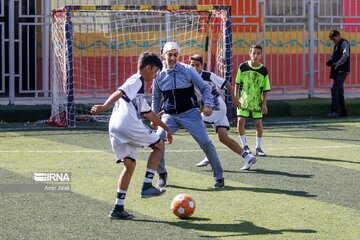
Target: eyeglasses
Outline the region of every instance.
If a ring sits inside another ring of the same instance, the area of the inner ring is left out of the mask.
[[[170,57],[174,56],[176,59],[178,57],[178,53],[168,53],[170,52],[166,53],[168,57]]]

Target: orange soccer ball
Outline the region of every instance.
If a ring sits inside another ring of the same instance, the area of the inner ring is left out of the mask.
[[[189,195],[187,194],[180,194],[176,196],[175,196],[171,204],[171,209],[176,216],[182,219],[185,218],[189,218],[194,212],[196,207],[194,199]]]

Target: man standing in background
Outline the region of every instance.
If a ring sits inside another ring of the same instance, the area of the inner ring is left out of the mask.
[[[340,32],[336,30],[331,30],[329,34],[329,38],[335,43],[334,48],[329,60],[326,62],[327,66],[331,67],[330,75],[330,79],[333,79],[333,84],[331,90],[331,95],[332,99],[330,113],[326,116],[330,118],[335,118],[339,116],[345,117],[348,115],[347,110],[345,106],[344,91],[344,82],[347,76],[350,72],[350,46],[349,42],[345,39],[341,37]]]

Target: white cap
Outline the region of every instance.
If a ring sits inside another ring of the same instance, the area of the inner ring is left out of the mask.
[[[175,49],[179,52],[180,50],[179,45],[175,42],[168,42],[164,45],[163,49],[163,53],[165,53],[171,50]]]

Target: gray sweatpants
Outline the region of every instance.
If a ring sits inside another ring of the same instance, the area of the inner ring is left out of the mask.
[[[216,151],[215,147],[209,137],[201,116],[199,108],[193,108],[183,113],[177,114],[164,114],[162,117],[162,121],[171,129],[172,135],[181,127],[187,130],[199,145],[206,155],[209,161],[213,171],[213,175],[216,180],[223,178],[223,172],[220,160]],[[162,173],[167,172],[165,165],[165,161],[164,152],[159,166],[157,172]],[[158,127],[157,133],[164,140],[166,136],[164,129]]]

